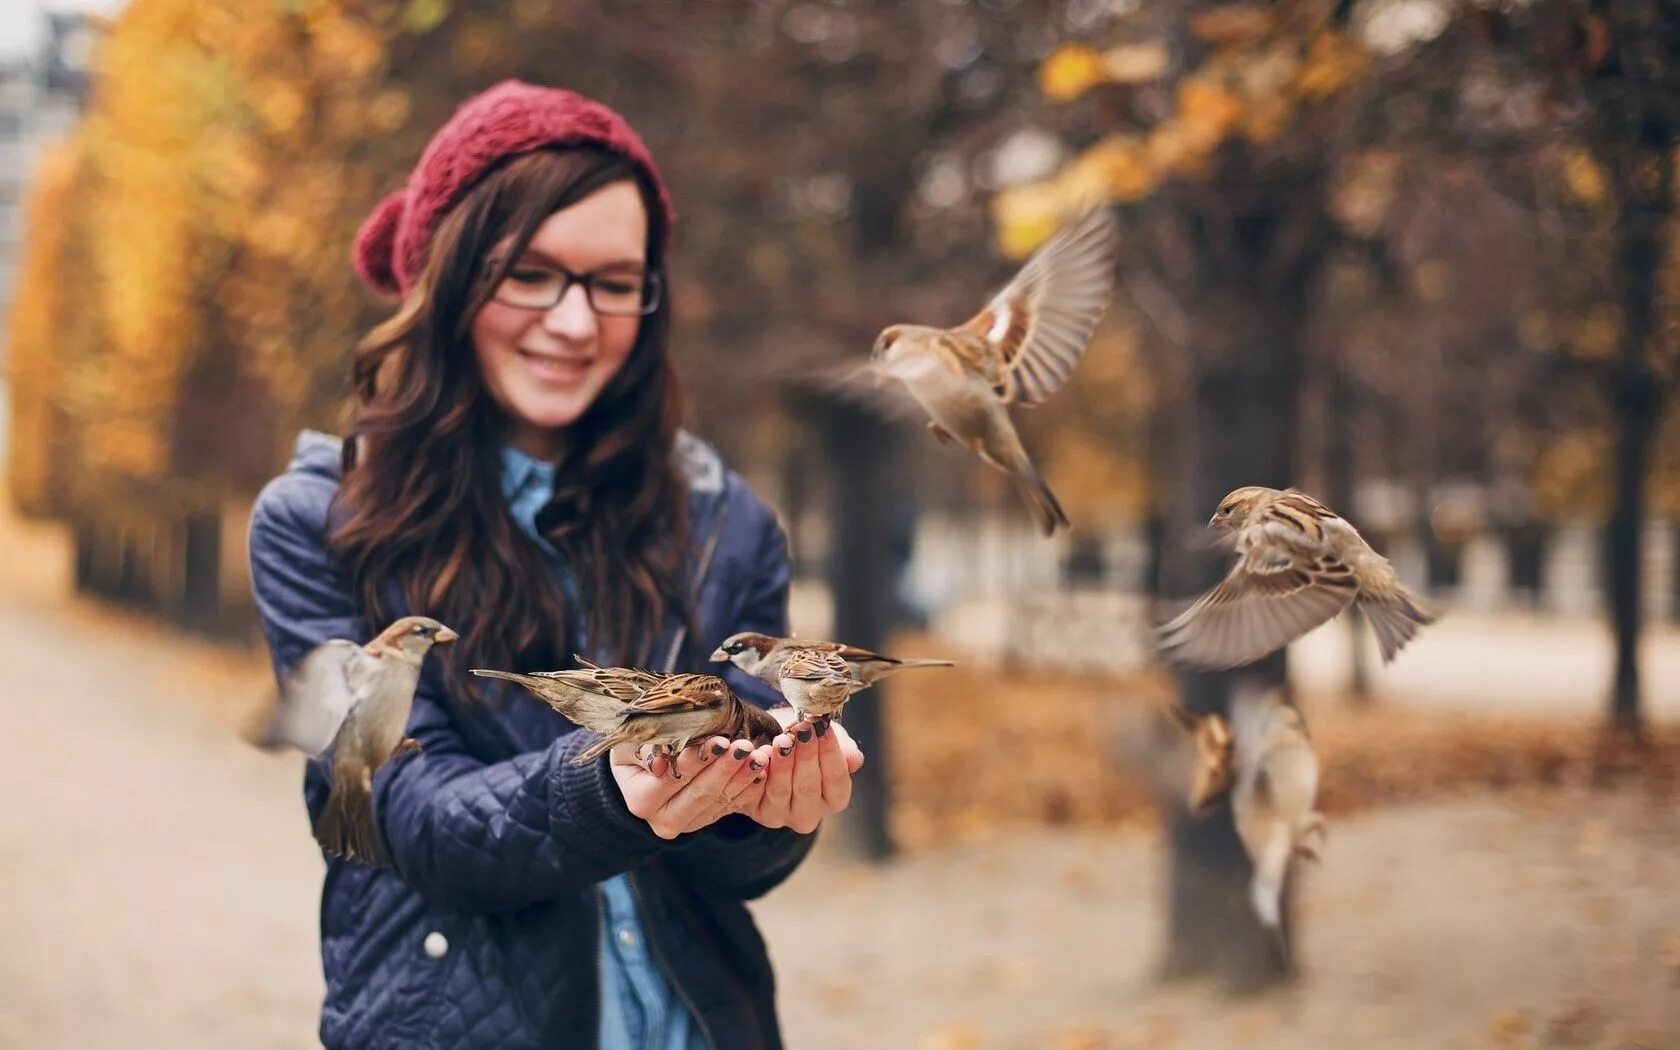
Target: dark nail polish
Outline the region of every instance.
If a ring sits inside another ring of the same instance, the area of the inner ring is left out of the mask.
[[[764,763],[755,756],[749,763],[750,768],[755,771],[762,770],[764,767]]]
[[[800,742],[809,742],[812,738],[812,730],[808,728],[798,732],[797,737]]]
[[[764,777],[761,775],[755,777],[752,782],[754,785],[759,784],[764,781]]]
[[[784,757],[790,756],[793,750],[793,745],[789,745],[778,748],[779,754]]]
[[[714,756],[720,756],[727,750],[726,745],[715,743],[711,744],[711,751]]]
[[[736,747],[733,753],[733,757],[737,759],[745,759],[750,753],[750,749],[740,747]]]
[[[825,736],[828,730],[829,726],[828,722],[824,721],[815,724],[814,730],[817,737],[821,737]]]

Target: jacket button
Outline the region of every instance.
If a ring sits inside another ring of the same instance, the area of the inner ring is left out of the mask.
[[[621,928],[618,932],[618,939],[623,946],[628,949],[633,949],[637,947],[639,940],[635,932],[628,928]]]
[[[434,931],[427,934],[423,943],[424,952],[431,958],[436,959],[444,957],[449,947],[448,942],[444,935],[439,932]]]

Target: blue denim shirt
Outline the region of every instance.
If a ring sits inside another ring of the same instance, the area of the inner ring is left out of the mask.
[[[600,1050],[705,1050],[706,1044],[686,1007],[677,999],[670,984],[650,953],[628,880],[620,874],[598,884],[602,900],[600,940]],[[510,446],[502,449],[503,489],[515,520],[542,548],[569,600],[568,609],[578,610],[576,581],[556,550],[537,533],[536,517],[553,493],[554,467]],[[580,622],[575,631],[579,650],[588,651]]]

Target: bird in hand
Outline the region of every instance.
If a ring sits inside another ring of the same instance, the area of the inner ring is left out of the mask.
[[[713,736],[723,736],[733,740],[747,740],[756,745],[772,742],[783,730],[775,717],[738,697],[721,678],[700,674],[666,674],[626,705],[616,724],[597,741],[574,758],[574,764],[586,764],[620,744],[653,745],[647,762],[651,766],[654,757],[666,756],[672,776],[677,776],[675,758],[693,742]]]
[[[411,616],[398,619],[365,645],[341,638],[327,641],[310,651],[281,683],[279,702],[269,722],[253,743],[268,750],[288,746],[316,759],[331,753],[331,789],[327,803],[313,824],[314,837],[328,853],[374,865],[388,864],[388,856],[377,831],[372,794],[372,776],[390,758],[420,749],[405,733],[424,658],[434,644],[455,641],[457,633],[432,618]]]
[[[1319,774],[1318,761],[1299,712],[1273,692],[1260,693],[1246,688],[1231,699],[1231,724],[1235,774],[1232,790],[1232,810],[1237,832],[1256,870],[1251,883],[1251,903],[1264,927],[1281,931],[1282,894],[1291,863],[1296,856],[1318,859],[1316,845],[1324,834],[1324,818],[1314,810]]]
[[[1294,489],[1282,490],[1256,486],[1236,489],[1222,500],[1208,527],[1228,535],[1237,553],[1237,562],[1219,584],[1159,630],[1159,647],[1174,662],[1198,668],[1223,669],[1253,662],[1299,638],[1357,602],[1373,629],[1385,664],[1424,626],[1433,623],[1438,616],[1423,600],[1403,586],[1389,561],[1374,551],[1351,524],[1311,496]]]
[[[1023,446],[1007,410],[1012,406],[1037,406],[1063,385],[1084,353],[1110,297],[1118,240],[1117,226],[1108,208],[1095,207],[1076,218],[1045,244],[975,317],[953,329],[898,323],[883,330],[874,344],[870,364],[877,376],[899,380],[930,418],[929,429],[941,441],[958,445],[1009,476],[1046,536],[1070,525],[1065,512]]]
[[[730,662],[761,681],[777,687],[803,717],[836,717],[850,695],[902,670],[954,666],[953,661],[934,659],[897,659],[854,646],[834,642],[777,637],[755,632],[743,632],[730,636],[711,655],[712,662]],[[792,662],[793,674],[787,671]]]
[[[628,705],[668,676],[640,669],[600,667],[580,657],[575,657],[581,666],[576,669],[523,673],[486,669],[470,669],[473,675],[514,682],[523,686],[576,725],[600,733],[609,733],[618,726]]]

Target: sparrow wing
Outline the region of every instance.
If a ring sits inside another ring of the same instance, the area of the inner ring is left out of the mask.
[[[265,746],[288,746],[318,757],[329,749],[345,719],[356,704],[373,689],[380,667],[378,659],[367,654],[362,647],[348,640],[336,639],[317,646],[299,662],[281,683],[279,704],[263,741]]]
[[[694,674],[671,675],[645,691],[628,706],[625,715],[626,719],[657,715],[691,712],[718,706],[730,692],[722,680],[712,675]]]
[[[603,668],[592,665],[586,668],[534,673],[534,677],[551,679],[575,688],[611,698],[623,703],[631,703],[661,681],[664,676],[631,668]]]
[[[797,648],[789,657],[781,670],[781,677],[805,680],[821,680],[833,678],[855,679],[855,675],[844,657],[836,649],[814,646]]]
[[[978,339],[981,350],[990,360],[976,370],[992,379],[997,396],[1006,404],[1029,406],[1041,403],[1063,384],[1081,358],[1110,298],[1119,233],[1113,215],[1106,207],[1094,207],[1067,225],[1037,252],[981,312],[958,329]]]
[[[1214,670],[1250,663],[1278,649],[1342,612],[1358,594],[1358,582],[1348,566],[1326,554],[1307,552],[1287,545],[1259,542],[1248,548],[1223,581],[1183,613],[1160,629],[1159,644],[1176,662]]]

